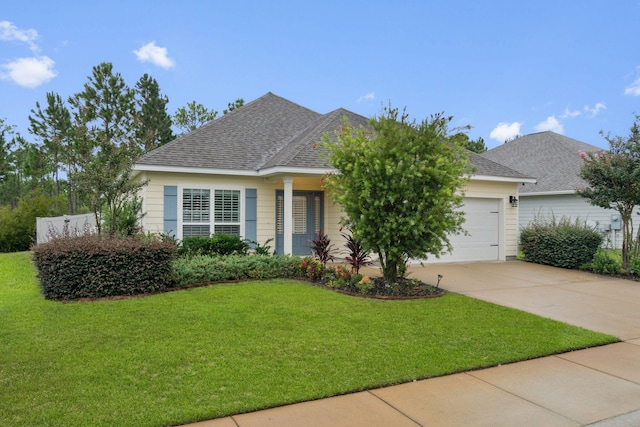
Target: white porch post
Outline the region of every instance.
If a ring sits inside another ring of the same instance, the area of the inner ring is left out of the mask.
[[[283,221],[283,250],[285,255],[292,255],[292,237],[293,229],[292,225],[293,213],[293,177],[286,176],[283,177],[284,189],[284,198]]]

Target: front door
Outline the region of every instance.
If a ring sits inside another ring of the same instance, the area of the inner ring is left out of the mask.
[[[323,220],[323,192],[293,191],[292,205],[292,250],[294,255],[310,255],[312,252],[311,247],[311,241],[322,228]],[[284,253],[284,192],[281,190],[276,190],[276,251],[279,255]]]

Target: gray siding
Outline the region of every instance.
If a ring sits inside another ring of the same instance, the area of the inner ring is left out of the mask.
[[[563,216],[567,216],[573,219],[579,218],[594,226],[606,233],[605,238],[605,245],[610,246],[621,247],[622,239],[621,231],[610,230],[612,215],[617,214],[617,211],[610,209],[605,209],[593,206],[587,200],[576,195],[525,196],[520,193],[519,214],[519,229],[525,227],[537,216],[550,217],[552,213],[558,219]],[[636,224],[635,229],[640,222],[640,217],[635,214],[633,219]]]

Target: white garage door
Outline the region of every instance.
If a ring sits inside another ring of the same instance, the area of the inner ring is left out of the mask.
[[[455,235],[450,238],[453,249],[452,254],[445,254],[438,259],[430,256],[428,262],[484,261],[499,259],[499,226],[500,222],[499,213],[499,199],[465,198],[463,209],[466,220],[463,226],[468,233],[467,235]]]

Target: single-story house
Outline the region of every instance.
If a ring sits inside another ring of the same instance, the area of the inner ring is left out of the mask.
[[[549,131],[526,135],[482,153],[483,157],[500,163],[537,179],[537,183],[526,183],[520,188],[519,213],[519,228],[525,227],[537,217],[550,218],[552,214],[558,219],[564,216],[574,219],[581,218],[607,234],[607,243],[619,247],[621,243],[620,216],[616,211],[591,205],[588,200],[577,195],[576,189],[585,188],[588,184],[578,176],[584,160],[580,157],[579,152],[600,152],[604,149]]]
[[[327,234],[338,249],[344,244],[340,231],[341,208],[333,204],[322,186],[322,177],[333,170],[313,147],[325,133],[334,135],[345,115],[353,126],[367,125],[367,118],[344,109],[321,114],[268,92],[263,96],[181,137],[142,156],[133,169],[149,182],[142,192],[144,216],[143,227],[150,232],[170,233],[179,239],[195,235],[208,235],[215,232],[233,233],[262,244],[272,238],[277,253],[303,255],[311,254],[309,242],[320,229]],[[517,208],[512,206],[510,199],[516,197],[521,183],[535,180],[507,167],[474,154],[471,159],[477,170],[466,186],[465,211],[467,215],[466,227],[470,235],[453,237],[454,251],[446,260],[504,260],[517,254]]]

